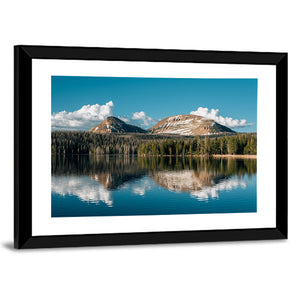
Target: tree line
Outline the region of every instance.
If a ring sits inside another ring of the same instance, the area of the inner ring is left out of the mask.
[[[216,137],[190,137],[186,138],[178,137],[166,137],[162,135],[156,135],[134,134],[130,135],[110,134],[101,134],[79,131],[54,131],[51,135],[51,150],[52,154],[62,155],[71,154],[88,154],[92,155],[115,154],[119,154],[128,155],[132,154],[147,155],[204,155],[221,154],[256,154],[257,148],[257,138],[256,134],[240,134],[228,136]]]
[[[138,137],[130,136],[126,137],[112,134],[100,134],[88,132],[76,131],[54,131],[51,135],[51,153],[60,155],[71,154],[94,154],[98,155],[105,154],[137,154],[137,149],[140,143],[140,139]]]
[[[138,154],[143,155],[197,155],[228,154],[242,154],[257,155],[257,138],[256,134],[239,134],[232,136],[227,136],[210,138],[206,137],[201,139],[200,137],[196,137],[191,140],[178,139],[180,140],[164,140],[160,141],[154,140],[145,143],[141,143],[138,148]]]

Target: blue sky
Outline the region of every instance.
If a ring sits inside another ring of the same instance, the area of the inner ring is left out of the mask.
[[[169,78],[138,78],[116,77],[98,77],[52,76],[51,88],[52,104],[52,130],[67,129],[86,130],[98,124],[110,114],[120,118],[129,123],[146,128],[153,126],[159,119],[179,114],[197,114],[214,120],[239,132],[256,132],[257,102],[257,79],[203,79]]]

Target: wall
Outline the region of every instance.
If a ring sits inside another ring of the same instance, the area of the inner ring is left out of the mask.
[[[1,5],[1,57],[1,157],[1,179],[0,224],[1,232],[0,253],[1,295],[3,299],[92,299],[96,298],[111,299],[197,299],[297,299],[300,295],[298,287],[300,261],[299,216],[300,202],[297,196],[297,178],[299,163],[296,159],[298,144],[299,76],[299,19],[295,1],[226,1],[110,1],[11,1]],[[13,44],[100,46],[229,50],[280,51],[289,52],[289,126],[290,132],[289,159],[289,241],[280,241],[171,245],[153,246],[117,247],[74,249],[32,250],[17,251],[12,249],[13,223]]]

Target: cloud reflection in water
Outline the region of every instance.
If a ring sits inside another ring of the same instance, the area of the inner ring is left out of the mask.
[[[100,156],[94,157],[84,156],[73,157],[57,157],[52,160],[52,192],[62,196],[75,196],[84,203],[97,205],[102,204],[109,208],[117,209],[118,206],[126,207],[126,203],[122,200],[125,196],[132,203],[136,201],[135,207],[139,208],[149,204],[149,199],[153,199],[153,205],[162,205],[161,202],[156,202],[158,195],[162,195],[158,189],[164,189],[171,192],[185,194],[196,200],[194,203],[212,201],[221,198],[220,193],[240,189],[246,189],[251,175],[256,175],[256,160],[214,160],[198,158],[162,157],[158,158],[126,156]],[[166,200],[174,199],[170,194]],[[188,201],[182,205],[189,206]],[[114,203],[114,198],[119,201]]]
[[[93,180],[88,176],[52,176],[52,180],[51,187],[52,191],[62,196],[69,195],[74,195],[78,197],[82,201],[90,203],[98,204],[101,202],[105,203],[109,207],[113,207],[113,201],[112,192],[104,188],[101,184],[97,183],[97,181]]]

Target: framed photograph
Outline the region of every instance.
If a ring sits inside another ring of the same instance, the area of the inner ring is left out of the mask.
[[[104,48],[35,46],[14,46],[15,100],[15,161],[14,248],[62,247],[224,241],[287,239],[287,53]]]

